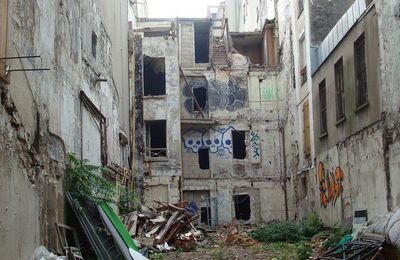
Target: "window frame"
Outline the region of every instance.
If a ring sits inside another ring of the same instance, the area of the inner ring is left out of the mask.
[[[342,122],[345,117],[345,105],[344,84],[344,72],[343,57],[342,57],[334,64],[335,86],[335,90],[336,112],[336,121],[338,122]]]
[[[320,139],[328,134],[327,123],[328,125],[327,110],[327,105],[326,100],[327,102],[326,93],[326,80],[324,79],[319,83],[318,87],[319,93],[319,100],[320,128]]]
[[[357,39],[354,43],[354,64],[355,82],[355,86],[356,110],[361,108],[368,104],[368,94],[367,71],[366,56],[365,35],[364,31]]]
[[[144,155],[146,159],[151,160],[162,160],[168,158],[168,150],[167,129],[167,121],[165,120],[145,120],[144,123]],[[149,125],[153,122],[159,122],[157,121],[164,122],[165,122],[165,147],[155,148],[151,147],[151,129],[149,129]],[[165,152],[165,155],[156,156],[152,156],[152,150],[159,150],[161,154],[161,152]]]

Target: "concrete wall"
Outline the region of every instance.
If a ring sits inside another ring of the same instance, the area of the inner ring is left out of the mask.
[[[142,44],[143,55],[154,57],[165,57],[166,96],[148,97],[143,97],[143,117],[144,121],[149,120],[166,120],[167,148],[167,158],[141,158],[144,162],[144,172],[148,172],[150,176],[144,180],[146,185],[158,185],[164,183],[168,186],[168,201],[173,202],[179,201],[180,197],[178,186],[178,181],[181,175],[181,171],[180,114],[179,96],[179,78],[178,55],[178,50],[177,41],[170,37],[166,38],[162,37],[144,37]],[[147,197],[146,190],[144,196]]]
[[[126,18],[124,8],[126,1],[113,1],[114,5],[105,7],[105,2],[95,0],[80,2],[69,0],[59,2],[47,1],[29,2],[17,0],[10,0],[9,5],[7,56],[41,55],[41,59],[16,59],[8,62],[12,69],[29,68],[49,68],[51,71],[21,72],[11,72],[9,85],[5,86],[1,83],[4,100],[1,107],[2,119],[1,136],[3,137],[0,158],[2,167],[1,188],[2,193],[0,222],[2,227],[0,257],[6,259],[25,259],[32,254],[35,247],[42,244],[54,250],[58,248],[58,241],[54,226],[55,222],[67,223],[64,218],[63,175],[65,168],[67,152],[75,152],[78,157],[93,153],[97,164],[100,146],[85,148],[82,142],[82,119],[87,123],[89,115],[83,116],[79,95],[82,90],[107,119],[107,125],[108,163],[112,162],[127,166],[123,160],[118,136],[120,129],[129,127],[127,113],[121,116],[119,112],[128,107],[129,95],[122,94],[127,92],[127,63],[117,57],[127,57],[127,39]],[[92,54],[92,32],[97,35],[96,58]],[[106,79],[108,82],[95,82],[96,78]],[[85,136],[91,136],[90,130],[85,128]],[[115,22],[121,31],[110,25]],[[11,150],[15,156],[10,158]]]
[[[381,119],[380,100],[379,86],[379,70],[376,65],[379,59],[378,34],[377,20],[375,16],[375,9],[371,9],[363,19],[354,27],[314,74],[312,79],[313,83],[314,115],[315,129],[315,145],[317,154],[333,146],[342,140]],[[354,68],[354,43],[363,32],[365,36],[365,50],[367,73],[368,105],[365,109],[359,110],[356,105],[356,82]],[[343,59],[345,106],[345,121],[337,124],[336,115],[335,77],[334,64],[342,57]],[[318,84],[325,79],[326,85],[327,117],[328,136],[321,138],[320,123],[319,94]]]

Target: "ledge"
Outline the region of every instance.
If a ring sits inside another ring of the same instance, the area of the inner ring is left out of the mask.
[[[369,106],[369,104],[368,100],[366,101],[362,104],[357,107],[356,108],[354,111],[356,113],[357,113],[363,110],[367,107]]]
[[[322,139],[328,136],[328,132],[327,131],[323,133],[318,137],[321,139]]]
[[[335,124],[337,126],[338,126],[344,122],[346,121],[346,117],[344,116],[338,120],[337,121]]]

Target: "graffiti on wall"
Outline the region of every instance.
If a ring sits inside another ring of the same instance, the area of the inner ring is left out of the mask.
[[[321,205],[325,208],[327,207],[329,203],[334,207],[335,207],[337,199],[339,198],[343,191],[343,185],[342,185],[344,177],[343,170],[339,167],[335,168],[334,172],[326,170],[324,164],[321,162],[319,162],[318,167],[317,178],[318,176],[320,196]]]
[[[261,157],[260,140],[259,134],[255,131],[251,130],[253,131],[250,131],[250,137],[251,155],[251,159],[253,163],[257,163],[260,162]]]
[[[199,77],[194,77],[190,80],[189,85],[185,84],[183,88],[183,94],[185,98],[184,105],[185,110],[190,113],[194,113],[194,109],[193,100],[191,92],[193,88],[193,90],[204,88],[207,94],[207,98],[206,105],[204,109],[205,112],[211,111],[222,110],[235,111],[244,107],[245,107],[247,100],[247,94],[246,89],[240,87],[239,80],[233,77],[229,78],[227,82],[216,80],[207,81],[205,78]]]
[[[189,87],[186,83],[183,89],[183,95],[185,98],[184,103],[184,107],[186,111],[190,113],[194,113],[194,105],[192,93],[192,89],[195,93],[196,91],[197,90],[203,90],[203,93],[207,93],[208,89],[208,84],[207,80],[203,77],[192,77],[189,83]],[[205,105],[202,111],[207,112],[208,112],[208,103],[206,99]]]
[[[183,138],[184,146],[187,152],[197,153],[201,149],[208,148],[210,153],[214,154],[222,158],[228,158],[230,153],[232,155],[232,146],[233,148],[231,133],[232,130],[236,130],[231,126],[227,127],[209,128],[205,131],[200,131],[192,129],[187,132],[183,134]]]

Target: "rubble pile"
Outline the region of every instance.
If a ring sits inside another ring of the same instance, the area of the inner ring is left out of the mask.
[[[190,250],[196,247],[197,240],[203,238],[203,233],[192,224],[200,217],[197,213],[197,207],[191,205],[186,202],[180,202],[175,204],[169,203],[155,202],[160,206],[156,208],[150,208],[142,206],[140,210],[132,212],[123,216],[122,220],[130,235],[137,242],[139,247],[145,247],[151,252],[161,251],[159,252],[169,251],[175,249],[180,249],[184,251]]]

